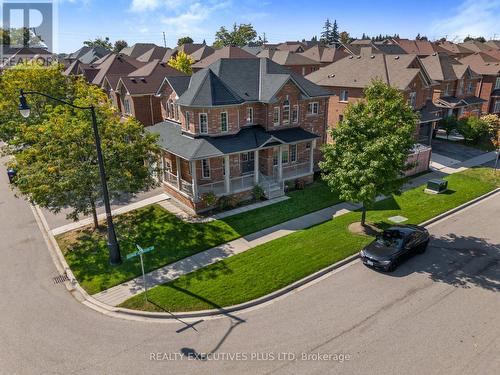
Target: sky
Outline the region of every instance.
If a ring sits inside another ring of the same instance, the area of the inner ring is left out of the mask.
[[[371,36],[381,34],[398,34],[402,37],[413,38],[419,33],[433,39],[445,37],[449,40],[460,41],[467,35],[500,38],[500,0],[401,0],[397,1],[381,0],[366,1],[362,0],[336,1],[318,0],[277,1],[273,0],[152,0],[59,0],[57,7],[57,27],[55,52],[71,52],[80,48],[84,40],[107,36],[113,41],[124,38],[130,45],[137,42],[151,42],[163,46],[163,32],[165,32],[167,45],[173,47],[179,37],[189,35],[197,42],[213,43],[215,32],[222,26],[231,27],[233,23],[251,23],[260,36],[264,33],[269,42],[309,39],[320,34],[326,18],[337,21],[340,31],[347,31],[352,37],[360,37],[364,33]]]

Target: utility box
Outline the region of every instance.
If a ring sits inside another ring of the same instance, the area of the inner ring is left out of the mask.
[[[427,182],[427,186],[425,190],[426,193],[433,194],[439,194],[444,192],[447,191],[448,181],[439,179],[432,179]]]
[[[8,180],[9,178],[9,183],[13,184],[12,183],[16,175],[16,171],[14,169],[10,168],[7,170]]]

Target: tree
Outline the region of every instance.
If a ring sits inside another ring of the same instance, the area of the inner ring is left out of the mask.
[[[464,37],[464,42],[473,41],[482,42],[480,43],[485,43],[486,41],[486,40],[483,36],[475,37],[471,37],[469,34],[465,39]]]
[[[335,19],[332,27],[331,38],[329,45],[337,45],[339,40],[339,34],[337,22]]]
[[[189,43],[193,43],[193,39],[191,37],[187,36],[186,36],[178,39],[177,44],[179,46]]]
[[[124,49],[124,48],[128,47],[128,43],[124,40],[116,40],[114,44],[113,51],[114,53],[118,53]]]
[[[499,157],[500,155],[500,116],[493,114],[489,114],[481,117],[481,120],[487,124],[488,132],[492,143],[497,153],[494,170],[495,169],[496,172]]]
[[[332,37],[332,25],[329,19],[330,18],[327,18],[323,27],[323,32],[322,30],[320,40],[323,45],[329,45],[331,41]]]
[[[488,133],[488,125],[486,122],[472,114],[470,114],[461,117],[458,121],[457,125],[457,129],[459,133],[463,136],[466,142],[477,143],[481,137]]]
[[[339,38],[340,42],[344,44],[348,44],[351,40],[351,38],[348,32],[344,31],[343,31],[339,34]]]
[[[37,124],[25,128],[26,137],[30,139],[30,146],[17,153],[12,163],[17,172],[15,183],[20,192],[32,202],[55,213],[66,208],[72,208],[67,217],[76,220],[81,215],[93,214],[95,230],[98,228],[96,206],[100,202],[102,194],[91,120],[89,111],[75,109],[65,105],[56,105],[50,109],[46,108],[49,113],[45,119]],[[146,132],[141,124],[131,117],[122,121],[104,92],[99,88],[85,82],[82,77],[70,83],[70,100],[81,106],[95,105],[101,140],[110,198],[117,198],[125,194],[133,194],[153,187],[155,183],[148,165],[154,165],[154,154],[157,150],[155,143],[156,137]]]
[[[216,32],[215,36],[214,47],[218,48],[226,46],[236,46],[241,47],[254,42],[257,36],[257,33],[252,25],[253,24],[239,24],[233,23],[233,30],[229,31],[223,26],[220,27],[219,31]]]
[[[110,41],[109,37],[102,38],[100,37],[95,38],[97,39],[91,40],[87,40],[83,42],[84,45],[92,48],[95,47],[101,47],[110,50],[114,49]]]
[[[168,62],[168,65],[184,73],[189,75],[192,74],[192,70],[191,66],[194,62],[194,61],[191,56],[190,56],[183,51],[179,51],[175,57],[171,57]]]
[[[425,36],[422,36],[419,32],[415,38],[415,40],[426,41],[429,39]]]
[[[324,161],[320,163],[324,178],[332,190],[340,194],[341,199],[362,203],[362,217],[361,224],[365,226],[366,214],[366,208],[371,206],[378,195],[398,194],[403,183],[402,174],[408,167],[407,162],[408,155],[414,143],[414,135],[418,118],[401,93],[397,88],[390,87],[381,81],[375,81],[364,90],[364,100],[348,105],[344,113],[343,121],[330,132],[335,143],[326,145],[323,149]]]
[[[363,33],[361,38],[362,40],[371,39],[367,34]]]

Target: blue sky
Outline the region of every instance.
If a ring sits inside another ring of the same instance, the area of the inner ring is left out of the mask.
[[[399,33],[401,37],[414,38],[418,32],[433,39],[448,36],[448,40],[461,39],[468,35],[500,38],[500,0],[449,0],[391,1],[387,0],[371,1],[358,0],[340,1],[334,0],[298,1],[212,0],[117,0],[113,1],[95,0],[60,0],[58,6],[57,52],[70,52],[79,48],[84,40],[102,36],[109,36],[111,40],[124,39],[131,44],[138,42],[151,42],[162,45],[165,31],[168,45],[173,47],[180,36],[189,35],[198,43],[204,39],[209,43],[213,42],[215,32],[222,25],[230,26],[234,23],[252,23],[259,34],[265,33],[270,42],[307,39],[319,34],[326,17],[337,20],[340,31],[347,30],[352,36],[359,37],[364,32],[370,35]]]

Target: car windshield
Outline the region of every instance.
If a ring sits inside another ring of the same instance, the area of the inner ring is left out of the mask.
[[[376,240],[378,243],[386,247],[399,247],[401,246],[403,242],[403,238],[402,234],[398,231],[385,231],[381,234],[377,235]]]

